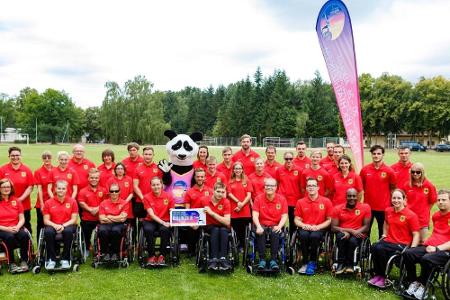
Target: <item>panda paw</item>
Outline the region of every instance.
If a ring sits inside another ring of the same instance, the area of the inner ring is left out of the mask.
[[[158,166],[160,170],[164,173],[166,173],[170,172],[171,169],[173,164],[168,161],[164,159],[164,160],[159,161]]]

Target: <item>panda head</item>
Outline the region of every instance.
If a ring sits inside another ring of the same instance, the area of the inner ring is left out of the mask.
[[[167,136],[170,140],[166,145],[166,149],[168,153],[170,162],[175,165],[184,166],[188,166],[193,164],[193,162],[197,155],[198,151],[198,146],[195,141],[201,141],[203,137],[202,133],[196,132],[190,135],[182,134],[178,134],[171,130],[166,130],[163,135]]]

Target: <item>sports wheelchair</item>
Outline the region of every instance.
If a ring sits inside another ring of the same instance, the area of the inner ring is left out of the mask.
[[[85,263],[86,259],[86,245],[85,241],[84,236],[81,229],[78,225],[74,225],[75,229],[71,246],[70,252],[69,269],[61,268],[60,266],[50,270],[46,269],[47,253],[46,244],[44,236],[45,228],[42,228],[40,231],[35,262],[35,266],[31,269],[33,274],[37,274],[41,272],[41,268],[43,267],[50,273],[61,271],[71,270],[74,272],[78,272],[81,264]],[[63,246],[63,237],[62,233],[57,233],[55,238],[56,256],[57,262],[60,258],[61,249]]]
[[[180,264],[180,255],[179,242],[178,227],[174,227],[170,228],[171,234],[169,244],[168,259],[164,265],[151,265],[147,264],[147,259],[149,255],[147,249],[147,242],[142,224],[141,222],[139,225],[138,243],[137,246],[137,259],[139,264],[141,268],[149,268],[165,267],[171,265],[175,267]],[[154,234],[154,238],[157,242],[160,236],[160,232],[155,230]],[[155,242],[155,252],[160,251],[160,243]]]
[[[0,275],[2,274],[2,270],[3,264],[7,264],[8,265],[10,257],[11,254],[9,253],[7,245],[5,241],[1,239],[0,240]],[[28,269],[32,269],[34,257],[34,249],[32,239],[32,237],[29,231],[25,228],[24,229],[29,238],[28,244],[27,259],[24,261],[27,261],[28,265]],[[15,270],[10,270],[11,274],[15,274],[22,273],[27,271],[29,270],[23,270],[25,269],[19,267]],[[19,244],[15,242],[14,247],[14,251],[17,251],[17,255],[20,259],[21,258],[19,249]]]
[[[318,270],[323,273],[325,269],[329,269],[331,266],[331,260],[333,245],[333,241],[331,232],[327,230],[324,235],[323,239],[319,247],[318,246],[317,260]],[[289,246],[289,256],[288,260],[289,262],[288,273],[292,275],[295,274],[297,269],[301,266],[302,260],[302,253],[300,245],[299,230],[301,230],[297,228],[292,235],[291,240]]]
[[[200,273],[203,273],[207,271],[211,256],[210,234],[204,229],[206,228],[201,228],[200,236],[197,245],[197,249],[196,264]],[[235,232],[232,227],[228,234],[228,241],[227,254],[226,259],[230,262],[232,267],[229,271],[232,272],[239,264],[239,251],[237,245],[237,237]]]
[[[101,265],[110,266],[116,266],[120,268],[128,268],[130,263],[134,262],[135,250],[135,246],[133,242],[133,228],[131,224],[126,224],[120,242],[118,257],[118,260],[114,261],[104,261],[101,252],[100,242],[100,238],[98,235],[99,226],[97,226],[94,232],[94,237],[93,250],[94,256],[91,264],[93,268],[97,268]]]
[[[279,270],[264,269],[262,270],[258,269],[258,264],[256,259],[257,255],[256,233],[254,229],[250,223],[246,228],[245,235],[245,244],[243,258],[243,265],[245,266],[247,273],[253,273],[265,275],[275,275],[285,271],[289,271],[288,266],[289,268],[290,263],[289,258],[289,240],[290,242],[289,233],[289,229],[284,226],[280,236],[280,240],[278,254],[278,258]],[[267,235],[266,242],[266,250],[269,245],[270,248],[270,236]]]
[[[371,245],[370,238],[366,237],[360,242],[359,246],[355,248],[353,256],[353,263],[352,261],[353,272],[358,279],[363,279],[369,271],[369,259],[371,251]],[[339,251],[337,244],[335,241],[332,248],[331,263],[331,270],[332,276],[337,276],[336,271],[338,267],[338,263]]]

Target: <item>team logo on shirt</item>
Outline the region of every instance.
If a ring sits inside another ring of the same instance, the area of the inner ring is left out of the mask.
[[[221,204],[220,205],[219,204],[217,208],[219,209],[217,210],[222,210],[223,208],[222,204]]]
[[[156,173],[159,171],[155,168],[153,168],[153,173],[157,174]]]
[[[205,191],[204,194],[205,196],[209,196],[209,191]]]
[[[311,166],[309,164],[305,164],[305,168],[307,169]]]
[[[103,197],[103,192],[99,191],[101,192],[98,192],[98,197]]]
[[[123,207],[123,205],[119,204],[118,207],[120,211]]]
[[[353,184],[353,179],[349,178],[351,179],[348,179],[348,184]]]
[[[88,170],[88,165],[84,164],[86,165],[83,165],[83,168],[86,170]]]
[[[276,204],[276,209],[279,210],[281,209],[281,204],[279,203]]]
[[[66,203],[66,205],[65,205],[68,210],[70,207],[70,203]]]
[[[124,186],[127,187],[129,187],[129,183],[128,182],[124,182]]]
[[[169,204],[169,200],[168,199],[164,199],[163,201],[164,205],[168,205]]]
[[[358,208],[356,211],[355,209],[355,215],[358,216],[359,216],[361,212],[360,211]]]
[[[296,169],[293,173],[294,176],[298,176],[298,171]]]
[[[11,205],[15,207],[17,204],[15,200],[13,200],[12,202],[11,200]]]
[[[423,194],[428,194],[429,193],[429,189],[428,188],[424,188],[423,192],[425,193]]]
[[[322,202],[319,206],[320,211],[321,210],[324,210],[324,205]]]
[[[254,157],[251,157],[250,160],[251,161],[253,162],[255,159]]]
[[[24,177],[26,177],[26,172],[21,172],[21,176]]]
[[[317,178],[318,181],[320,181],[324,178],[320,175],[318,175]]]
[[[384,178],[387,176],[386,172],[381,172],[381,177]]]
[[[404,222],[406,219],[407,218],[403,215],[401,215],[400,218],[400,222]]]
[[[72,174],[68,173],[70,174],[67,174],[67,178],[70,179],[72,179]]]
[[[222,179],[218,178],[216,179],[216,183],[221,182],[221,180]]]

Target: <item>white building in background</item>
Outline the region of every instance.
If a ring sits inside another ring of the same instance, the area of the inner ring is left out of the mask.
[[[4,132],[0,132],[0,142],[7,143],[12,143],[16,141],[23,141],[30,142],[28,141],[29,137],[28,134],[20,133],[20,129],[12,128],[5,128]]]

